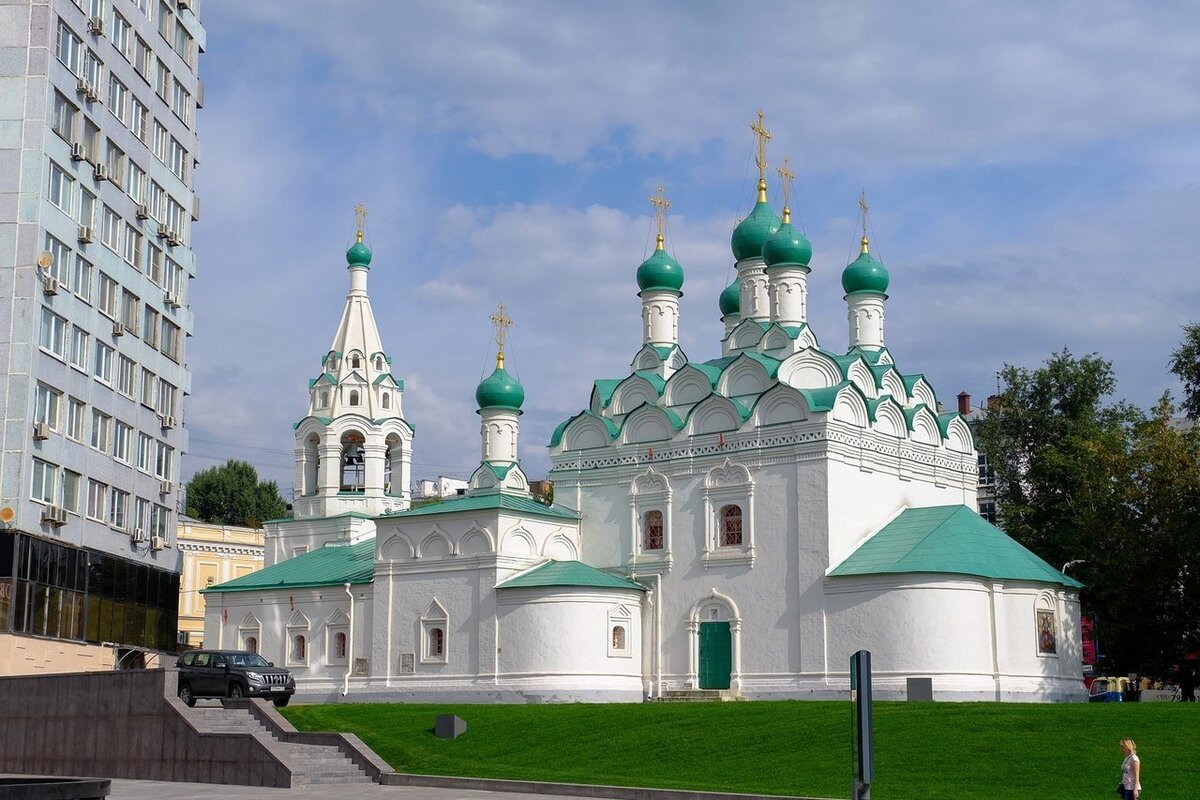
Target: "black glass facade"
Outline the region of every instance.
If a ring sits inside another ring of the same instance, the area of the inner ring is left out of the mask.
[[[0,630],[98,643],[106,642],[169,651],[175,650],[180,575],[91,550],[72,548],[19,533],[0,531]]]

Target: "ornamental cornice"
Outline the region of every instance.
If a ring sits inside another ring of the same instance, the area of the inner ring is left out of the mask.
[[[204,543],[179,540],[176,544],[181,551],[196,554],[210,554],[234,556],[247,556],[263,558],[266,550],[263,546],[246,545],[242,546]]]

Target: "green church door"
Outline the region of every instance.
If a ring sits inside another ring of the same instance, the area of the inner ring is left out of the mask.
[[[728,689],[730,685],[732,658],[730,622],[701,622],[699,633],[699,681],[701,689]]]

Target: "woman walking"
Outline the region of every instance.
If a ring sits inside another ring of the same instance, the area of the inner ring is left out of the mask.
[[[1140,782],[1140,760],[1136,752],[1136,744],[1131,738],[1124,738],[1119,742],[1124,758],[1121,768],[1120,796],[1125,800],[1137,800],[1142,790]]]

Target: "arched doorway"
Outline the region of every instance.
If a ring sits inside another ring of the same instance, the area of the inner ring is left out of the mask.
[[[740,656],[741,646],[740,635],[741,623],[739,610],[732,599],[715,591],[698,601],[693,607],[688,626],[691,643],[691,664],[689,684],[694,688],[712,690],[740,690]]]

